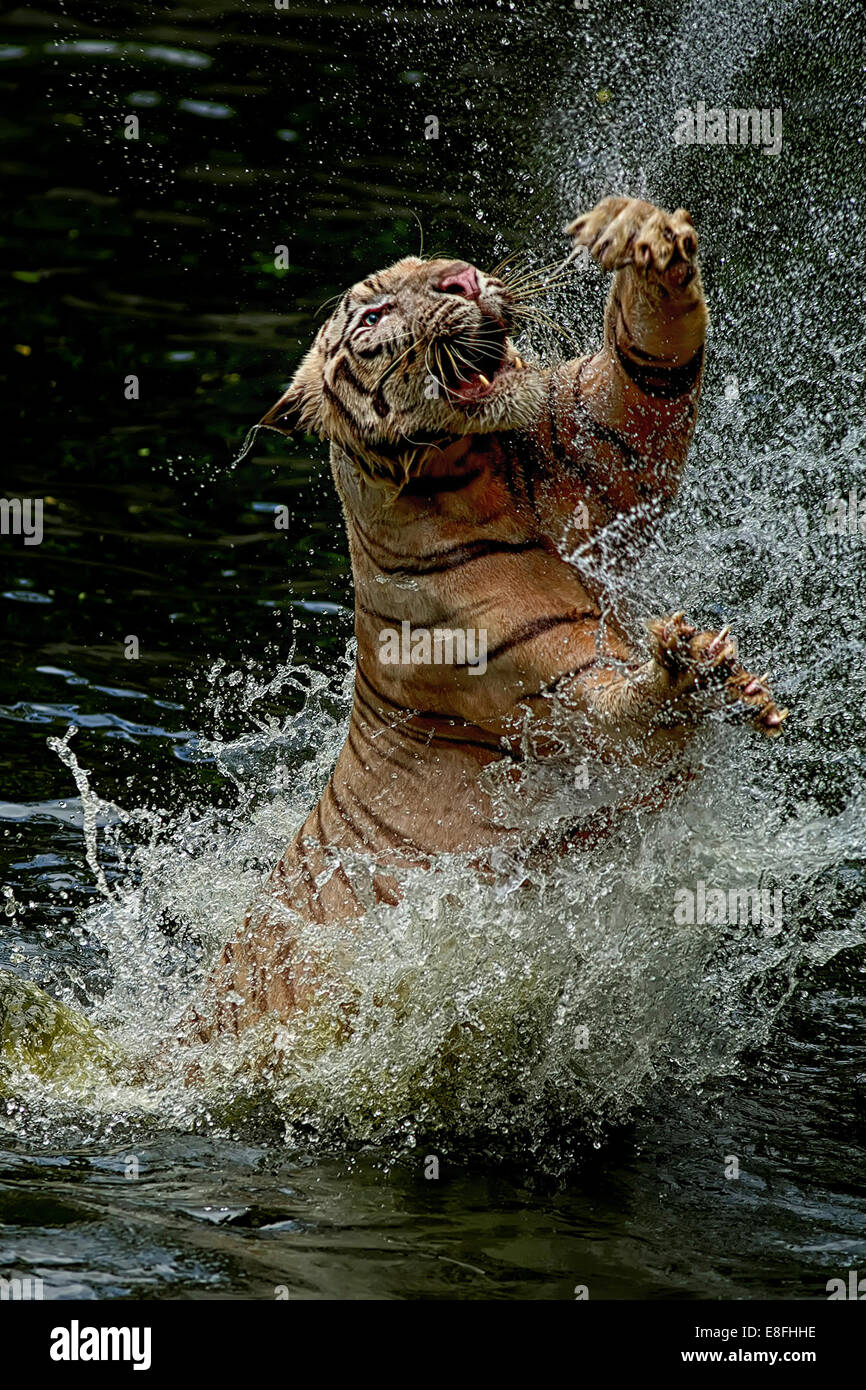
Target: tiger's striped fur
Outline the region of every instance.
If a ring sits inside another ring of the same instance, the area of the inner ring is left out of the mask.
[[[695,692],[709,686],[751,713],[766,732],[777,732],[783,718],[763,683],[742,670],[727,632],[697,634],[679,614],[651,626],[652,659],[636,658],[616,618],[614,596],[596,591],[563,556],[623,513],[667,505],[676,493],[695,422],[707,321],[692,220],[683,210],[671,215],[640,201],[610,198],[567,229],[614,277],[606,311],[603,348],[593,356],[544,369],[522,364],[509,337],[521,307],[520,289],[461,262],[408,258],[350,288],[320,332],[288,389],[262,423],[281,431],[310,430],[330,440],[332,471],[345,514],[355,587],[357,655],[354,701],[348,735],[323,795],[277,866],[238,938],[225,949],[197,1021],[199,1034],[238,1029],[268,1013],[286,1018],[315,986],[315,964],[298,957],[292,921],[343,921],[361,910],[348,862],[356,855],[374,858],[373,895],[393,900],[396,864],[425,864],[442,851],[484,852],[522,834],[519,823],[502,822],[483,773],[505,758],[518,768],[530,729],[534,757],[562,744],[550,719],[565,708],[580,746],[605,759],[651,760],[690,729],[701,707]],[[380,634],[407,621],[413,629],[486,630],[487,664],[483,675],[462,665],[384,665],[379,659]]]

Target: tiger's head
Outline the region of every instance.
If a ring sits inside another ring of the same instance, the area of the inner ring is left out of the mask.
[[[541,406],[544,388],[540,372],[522,362],[509,339],[516,304],[503,281],[463,261],[408,257],[354,285],[342,296],[333,314],[323,325],[285,393],[259,424],[288,434],[298,430],[311,431],[337,445],[366,479],[400,485],[423,466],[423,457],[432,448],[471,434],[525,428]]]

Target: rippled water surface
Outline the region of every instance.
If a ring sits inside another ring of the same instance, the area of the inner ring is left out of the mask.
[[[71,1],[55,12],[17,9],[0,18],[2,172],[15,204],[4,231],[4,495],[46,499],[43,544],[2,536],[1,965],[85,1012],[133,1055],[162,1050],[198,979],[327,777],[347,714],[352,592],[343,530],[321,448],[261,440],[235,465],[246,430],[276,398],[333,294],[360,275],[424,244],[489,264],[520,248],[538,265],[560,256],[565,217],[613,190],[689,207],[700,230],[713,323],[701,420],[680,499],[639,555],[621,527],[602,554],[636,634],[648,615],[681,606],[708,623],[731,621],[752,669],[769,669],[792,718],[783,741],[712,723],[698,741],[704,770],[680,801],[520,892],[508,881],[488,892],[456,864],[409,888],[403,907],[373,919],[356,944],[361,995],[404,1001],[339,1052],[300,1051],[262,1085],[234,1075],[208,1090],[151,1079],[53,1085],[50,1072],[5,1075],[0,1140],[0,1271],[41,1276],[53,1297],[246,1297],[571,1298],[580,1284],[595,1298],[823,1297],[826,1280],[866,1262],[864,674],[866,535],[826,533],[827,502],[866,490],[862,349],[863,17],[855,1],[596,6],[445,3],[414,7],[190,3],[176,10]],[[701,882],[778,889],[786,903],[781,933],[674,923],[674,892]],[[674,145],[675,112],[697,104],[782,109],[783,152]],[[604,284],[591,266],[545,304],[583,349],[599,339]],[[544,329],[520,348],[542,359],[570,349]],[[287,532],[272,525],[278,504],[291,512]]]

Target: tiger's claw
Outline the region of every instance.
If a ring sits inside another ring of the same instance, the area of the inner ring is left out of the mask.
[[[649,626],[656,661],[666,672],[671,683],[673,700],[694,691],[720,690],[725,703],[748,714],[757,727],[770,736],[777,736],[789,714],[788,710],[778,708],[766,683],[769,673],[756,677],[740,666],[736,639],[730,637],[730,626],[726,625],[718,632],[700,632],[686,620],[683,611],[652,621]]]

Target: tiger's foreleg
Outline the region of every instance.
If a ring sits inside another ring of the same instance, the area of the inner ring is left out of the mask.
[[[562,386],[564,403],[572,390],[597,430],[595,469],[584,446],[580,460],[602,495],[610,490],[617,449],[630,480],[623,497],[651,495],[661,504],[675,495],[695,424],[702,372],[708,315],[697,258],[698,236],[686,210],[668,213],[644,201],[609,196],[566,228],[577,247],[585,247],[603,269],[615,272],[606,307],[603,349],[590,359],[569,364],[570,386]]]
[[[693,388],[699,377],[708,316],[697,258],[698,236],[689,213],[683,209],[670,213],[641,200],[609,197],[566,227],[576,246],[585,247],[604,269],[616,272],[605,312],[605,350],[626,394],[629,383],[650,399],[671,399]]]
[[[624,669],[609,665],[599,665],[577,679],[581,700],[601,727],[641,740],[666,726],[694,724],[708,708],[730,706],[768,735],[778,735],[788,711],[778,709],[764,678],[751,675],[738,661],[736,642],[726,628],[719,632],[698,632],[680,613],[650,622],[651,658],[642,665]]]

